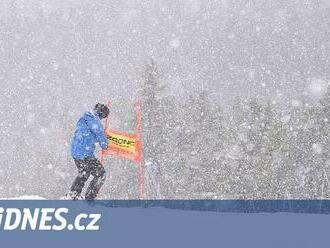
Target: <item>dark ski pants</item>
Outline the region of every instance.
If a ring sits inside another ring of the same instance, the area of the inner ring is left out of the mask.
[[[78,160],[74,159],[76,165],[78,169],[78,175],[74,181],[71,187],[71,191],[79,195],[80,195],[85,184],[88,179],[92,174],[93,178],[88,187],[86,192],[85,199],[87,200],[91,200],[95,199],[100,189],[104,183],[106,177],[105,170],[103,166],[98,159],[94,157],[88,157],[82,160]]]

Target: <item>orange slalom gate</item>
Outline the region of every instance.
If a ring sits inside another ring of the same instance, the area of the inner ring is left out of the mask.
[[[114,130],[108,127],[108,117],[105,121],[105,127],[106,125],[105,133],[108,140],[108,150],[101,150],[101,163],[103,164],[105,155],[112,155],[117,156],[121,158],[128,159],[134,162],[138,165],[138,169],[137,174],[139,186],[139,198],[142,199],[144,198],[144,172],[142,151],[141,130],[141,103],[139,99],[136,103],[136,107],[137,121],[136,132],[132,134]],[[109,100],[108,104],[109,108],[111,106],[111,102]]]

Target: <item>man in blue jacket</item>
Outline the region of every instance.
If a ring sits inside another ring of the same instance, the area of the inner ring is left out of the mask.
[[[71,187],[70,191],[67,195],[67,198],[76,200],[82,198],[81,195],[82,190],[86,182],[91,174],[93,178],[86,191],[85,198],[87,200],[91,200],[95,199],[105,180],[105,170],[101,163],[94,155],[95,149],[95,144],[98,143],[103,150],[107,149],[108,144],[101,121],[103,119],[108,117],[109,113],[109,109],[106,105],[98,103],[94,108],[94,112],[85,112],[78,122],[76,128],[71,145],[71,154],[78,169],[78,174]]]

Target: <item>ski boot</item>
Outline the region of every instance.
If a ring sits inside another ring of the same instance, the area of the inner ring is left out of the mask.
[[[60,199],[62,200],[84,200],[84,197],[79,194],[76,192],[71,191],[69,192],[68,192],[65,196]]]

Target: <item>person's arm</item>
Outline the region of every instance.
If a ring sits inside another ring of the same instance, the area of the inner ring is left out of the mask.
[[[105,134],[104,129],[100,121],[96,119],[93,119],[93,121],[90,121],[88,124],[89,127],[91,131],[92,131],[96,138],[100,146],[103,150],[106,150],[108,146],[108,142],[106,137]]]

